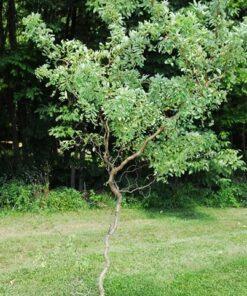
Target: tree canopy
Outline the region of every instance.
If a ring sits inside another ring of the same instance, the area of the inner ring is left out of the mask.
[[[62,147],[66,149],[76,146],[80,149],[91,146],[91,149],[100,150],[104,142],[102,130],[107,122],[111,139],[110,148],[112,157],[119,152],[123,155],[139,150],[147,136],[162,127],[162,131],[157,139],[150,144],[142,157],[146,157],[158,178],[166,180],[168,176],[179,176],[187,171],[209,170],[212,166],[216,171],[227,173],[230,167],[236,170],[242,163],[236,151],[229,148],[227,142],[217,136],[210,128],[213,124],[212,112],[218,109],[221,104],[227,100],[227,94],[231,91],[246,60],[245,51],[246,26],[245,21],[237,24],[232,21],[225,12],[220,10],[217,14],[213,14],[215,1],[208,5],[196,4],[175,13],[163,2],[142,1],[125,5],[120,1],[113,5],[111,1],[96,1],[91,3],[109,28],[110,35],[105,43],[99,44],[99,48],[94,50],[77,40],[65,40],[57,44],[54,35],[41,20],[39,15],[33,14],[25,20],[27,37],[35,42],[49,60],[36,71],[38,77],[47,80],[49,86],[53,86],[59,93],[61,103],[49,109],[56,117],[57,125],[51,129],[51,133],[61,140]],[[161,74],[147,75],[144,71],[147,52],[155,52],[160,54],[164,66],[172,67],[173,75],[166,76]],[[143,13],[148,10],[149,16],[130,29],[125,27],[125,20],[137,8]]]

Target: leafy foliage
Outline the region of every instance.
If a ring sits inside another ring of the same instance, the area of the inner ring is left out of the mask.
[[[86,203],[82,198],[81,193],[73,189],[67,188],[59,188],[54,190],[48,191],[46,187],[38,184],[33,185],[29,185],[19,181],[13,180],[4,183],[0,188],[0,208],[13,210],[20,211],[36,211],[45,209],[51,211],[61,211],[76,210],[88,207]]]
[[[246,206],[247,199],[246,192],[246,182],[225,182],[222,181],[217,184],[219,185],[212,188],[208,186],[202,186],[199,181],[198,183],[189,181],[185,182],[179,182],[171,183],[170,186],[162,186],[158,184],[152,188],[150,194],[140,201],[140,198],[136,197],[135,201],[140,203],[142,207],[149,209],[152,208],[161,210],[168,209],[193,209],[198,206],[219,207],[223,208],[228,207],[235,207]],[[130,201],[131,204],[134,201]]]
[[[63,40],[60,44],[56,44],[54,35],[45,25],[38,14],[33,14],[24,20],[27,37],[35,42],[47,58],[47,62],[36,71],[38,78],[48,80],[48,85],[56,88],[60,95],[60,106],[54,108],[54,115],[58,124],[51,130],[51,134],[58,138],[63,148],[80,147],[91,144],[91,149],[102,149],[104,135],[100,132],[103,128],[102,118],[109,123],[111,139],[111,155],[120,150],[123,156],[138,150],[148,134],[153,133],[160,127],[164,127],[164,131],[146,149],[145,156],[158,179],[166,181],[168,176],[179,176],[187,172],[191,173],[215,167],[217,171],[228,175],[233,170],[240,168],[243,164],[237,152],[230,149],[227,143],[219,139],[210,129],[213,123],[212,113],[227,99],[227,94],[236,82],[236,75],[246,62],[245,47],[246,21],[236,24],[231,20],[222,6],[216,15],[213,11],[217,1],[213,1],[208,5],[195,4],[188,8],[173,12],[165,2],[150,1],[130,2],[126,5],[120,1],[114,4],[110,1],[93,1],[89,3],[107,24],[111,33],[106,43],[100,45],[99,50],[93,50],[76,40],[69,41]],[[171,78],[159,74],[148,76],[142,74],[146,51],[159,52],[163,57],[163,64],[175,65],[178,69]],[[143,10],[148,9],[150,14],[144,21],[139,22],[135,28],[127,30],[124,21],[139,7]],[[89,138],[87,134],[89,125],[93,127]]]
[[[28,175],[33,166],[40,171],[49,164],[49,181],[52,187],[68,185],[71,166],[76,168],[76,188],[101,188],[106,179],[99,154],[103,152],[103,132],[101,118],[107,118],[111,129],[110,150],[113,159],[122,150],[119,160],[138,149],[147,135],[154,132],[160,123],[165,122],[166,128],[154,143],[150,143],[140,161],[148,164],[160,180],[174,182],[182,180],[180,176],[189,172],[190,176],[184,182],[190,182],[194,177],[201,180],[201,186],[206,186],[200,178],[200,171],[204,171],[208,187],[215,186],[222,178],[229,179],[233,170],[242,167],[247,158],[246,127],[246,5],[244,0],[217,0],[190,4],[189,1],[174,0],[169,3],[149,0],[114,1],[104,0],[71,1],[37,0],[13,0],[15,11],[9,11],[9,0],[0,2],[0,157],[1,175],[17,178]],[[21,19],[32,12],[38,12],[46,25],[39,19],[33,20],[31,40],[27,40],[22,33],[24,29]],[[34,69],[45,63],[37,72],[40,82],[35,78]],[[16,39],[16,46],[12,47],[11,37]],[[40,37],[40,49],[34,44]],[[58,149],[58,142],[53,135],[59,140],[63,149]],[[39,53],[46,51],[45,58]],[[10,26],[15,28],[11,35]]]
[[[0,188],[0,207],[3,208],[11,209],[19,211],[24,211],[31,210],[34,205],[37,201],[40,196],[40,194],[42,190],[41,186],[35,185],[27,185],[19,181],[12,180],[14,181],[6,182]]]
[[[83,199],[81,193],[71,188],[58,188],[58,189],[50,191],[47,197],[42,200],[41,203],[43,207],[49,209],[47,210],[60,211],[76,210],[80,209],[87,208],[87,204],[86,203]]]

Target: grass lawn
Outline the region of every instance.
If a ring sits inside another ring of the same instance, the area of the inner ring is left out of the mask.
[[[199,208],[193,212],[169,212],[165,213],[151,212],[138,209],[123,209],[120,226],[112,241],[111,256],[113,266],[106,282],[107,296],[155,296],[220,295],[225,296],[230,295],[239,296],[247,294],[247,209],[211,209]],[[102,265],[102,259],[101,255],[103,248],[102,238],[108,226],[111,216],[111,209],[94,209],[77,212],[46,214],[17,214],[1,215],[0,220],[0,295],[36,296],[63,295],[97,295],[95,282]]]

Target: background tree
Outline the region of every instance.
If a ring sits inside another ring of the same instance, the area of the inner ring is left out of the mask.
[[[52,91],[46,88],[44,83],[39,83],[34,74],[34,70],[44,62],[44,58],[40,55],[40,51],[24,40],[22,34],[23,26],[20,19],[34,11],[40,13],[44,19],[55,31],[57,39],[80,37],[92,47],[100,36],[100,24],[97,17],[89,17],[93,14],[86,10],[85,1],[62,1],[58,3],[52,0],[35,1],[21,0],[2,0],[0,4],[0,95],[0,123],[1,127],[0,140],[0,162],[2,168],[1,177],[8,178],[27,178],[29,182],[36,170],[43,172],[48,163],[50,170],[52,186],[69,185],[71,156],[67,153],[63,155],[58,151],[58,142],[48,134],[53,120],[45,110],[46,106],[52,103],[57,104],[57,97],[52,95]],[[79,188],[79,168],[76,174],[76,187]],[[84,170],[91,166],[92,161],[84,164]],[[92,176],[99,174],[96,170]],[[83,181],[89,182],[89,178]],[[94,25],[96,30],[92,29]]]

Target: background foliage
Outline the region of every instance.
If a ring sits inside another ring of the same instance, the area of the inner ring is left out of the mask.
[[[24,27],[21,20],[33,12],[39,13],[49,28],[53,30],[56,45],[63,39],[73,40],[75,38],[81,40],[89,49],[98,50],[100,42],[104,43],[111,34],[107,24],[122,14],[129,31],[150,14],[148,10],[150,1],[113,1],[94,0],[82,1],[62,1],[56,2],[52,0],[35,1],[21,0],[1,0],[0,5],[0,151],[1,178],[6,182],[1,192],[6,192],[7,184],[11,193],[14,189],[7,181],[13,179],[17,179],[28,184],[35,182],[49,188],[60,186],[70,186],[84,192],[90,189],[101,190],[105,179],[105,173],[96,154],[88,153],[87,146],[83,152],[75,147],[69,151],[62,151],[57,140],[50,133],[51,127],[55,127],[54,114],[58,110],[54,106],[62,108],[63,114],[68,115],[67,123],[78,119],[78,114],[60,102],[59,93],[54,91],[52,87],[46,87],[47,80],[40,82],[35,75],[35,69],[46,62],[39,48],[23,36]],[[174,168],[175,176],[169,178],[171,191],[176,195],[177,183],[183,192],[194,192],[187,187],[195,188],[201,192],[207,191],[206,196],[211,196],[213,201],[208,201],[208,205],[236,205],[245,198],[242,189],[246,180],[245,172],[236,171],[233,175],[231,171],[222,173],[217,166],[198,160],[193,163],[193,173],[182,177],[183,171],[180,149],[174,138],[173,149],[164,156],[156,160],[156,168],[167,163]],[[212,128],[214,134],[209,133],[205,139],[192,134],[190,138],[185,138],[182,146],[192,144],[185,153],[184,158],[199,146],[214,145],[215,150],[221,151],[223,146],[226,151],[232,148],[237,149],[245,162],[246,160],[246,80],[246,65],[243,60],[242,67],[239,67],[238,73],[230,73],[224,84],[234,80],[234,87],[230,89],[225,103],[218,110],[212,111],[211,120],[215,122]],[[151,50],[144,53],[145,61],[137,60],[141,57],[137,51],[136,63],[142,64],[142,73],[148,75],[156,73],[169,77],[180,71],[183,65],[176,65],[173,61],[177,56],[171,45],[160,43],[160,49],[169,52],[170,63],[164,66],[161,54]],[[243,21],[247,7],[244,0],[229,1],[208,1],[215,15],[227,12],[229,22],[236,26]],[[119,93],[121,108],[130,113],[130,118],[119,119],[119,125],[143,122],[139,111],[135,114],[133,107],[125,98],[126,93]],[[61,138],[73,132],[68,124],[53,128],[52,134]],[[177,81],[178,87],[171,90],[171,101],[175,97],[174,106],[184,99],[180,87],[182,82]],[[179,9],[190,10],[190,1],[178,1],[171,1],[170,9],[175,11]],[[97,80],[80,90],[81,94],[97,89]],[[118,137],[127,141],[132,135],[118,128]],[[112,108],[119,109],[118,119],[122,111],[119,106],[109,104],[109,113],[113,114]],[[62,43],[61,52],[65,53],[70,43]],[[153,92],[159,87],[158,75],[153,84]],[[142,172],[138,177],[145,179],[150,172],[148,170]],[[224,161],[230,162],[234,157],[231,151]],[[17,203],[27,203],[21,199],[22,193],[18,192]],[[200,3],[201,18],[205,18],[203,4]],[[186,31],[193,30],[192,24],[188,22],[185,27]],[[205,173],[195,172],[202,166],[206,166]],[[165,189],[158,183],[153,186],[163,188],[158,190],[160,195]],[[136,94],[129,92],[127,96],[135,98]],[[170,199],[165,193],[160,199]],[[85,79],[79,72],[78,79]],[[233,66],[229,63],[225,64],[226,68]],[[185,22],[182,17],[176,22]],[[189,91],[187,84],[183,92]],[[175,206],[171,197],[170,205]],[[26,194],[28,200],[32,194]],[[40,77],[46,73],[39,72]],[[93,128],[88,124],[87,130]],[[189,160],[186,166],[192,165]],[[136,39],[136,47],[140,46]],[[193,193],[183,194],[193,196]],[[171,28],[170,33],[175,35]],[[135,115],[135,121],[131,119]],[[88,96],[94,95],[89,92]],[[229,57],[228,61],[234,58]]]

